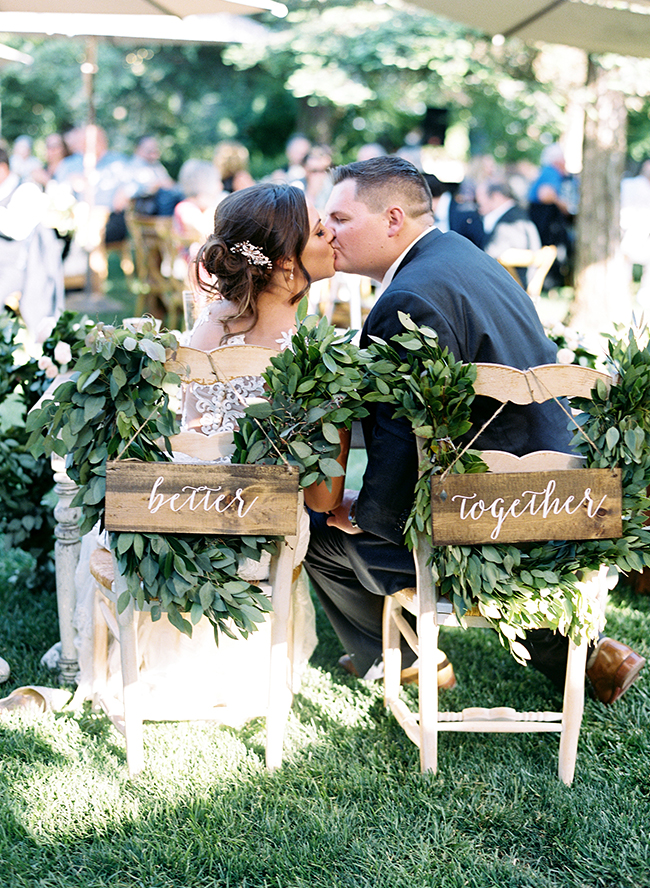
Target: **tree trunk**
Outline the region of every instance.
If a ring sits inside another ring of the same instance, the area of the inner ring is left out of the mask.
[[[614,86],[616,70],[606,70],[590,55],[588,62],[585,107],[585,123],[580,203],[576,228],[575,296],[571,311],[571,323],[578,331],[590,334],[611,331],[613,323],[629,323],[631,318],[631,293],[627,281],[620,251],[620,184],[624,169],[626,152],[626,110],[623,93]]]

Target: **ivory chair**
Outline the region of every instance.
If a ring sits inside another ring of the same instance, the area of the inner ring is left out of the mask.
[[[560,736],[558,775],[565,784],[572,784],[583,711],[587,642],[577,646],[570,640],[562,711],[556,712],[519,712],[508,706],[488,709],[479,705],[459,712],[443,712],[438,709],[437,658],[440,626],[459,626],[449,600],[440,598],[428,564],[432,544],[424,534],[419,534],[415,552],[417,589],[408,589],[386,598],[383,617],[384,699],[409,738],[420,748],[420,763],[423,772],[437,770],[438,733],[442,731],[485,732],[558,732]],[[545,401],[552,397],[573,396],[590,397],[592,389],[599,378],[609,387],[612,381],[607,374],[574,365],[547,365],[524,372],[500,365],[477,364],[476,394],[521,404]],[[483,451],[483,458],[492,473],[558,471],[582,467],[581,457],[544,450],[521,458],[497,451]],[[419,711],[412,711],[400,695],[401,635],[419,656]],[[589,590],[604,611],[607,593],[606,568],[590,578]],[[463,617],[463,625],[468,629],[489,627],[488,623],[475,608]],[[416,616],[417,633],[404,617],[403,609]]]
[[[521,286],[524,286],[517,269],[524,268],[529,269],[528,281],[525,287],[527,293],[535,300],[540,297],[546,277],[557,257],[557,247],[553,245],[546,245],[537,250],[510,248],[498,257],[499,262]]]
[[[269,583],[272,591],[271,637],[268,667],[269,673],[269,689],[266,725],[266,762],[269,770],[281,765],[284,731],[292,700],[291,623],[291,598],[294,575],[293,556],[296,545],[296,531],[303,508],[295,472],[291,472],[293,493],[287,496],[287,478],[276,478],[285,472],[283,467],[221,465],[218,470],[238,476],[242,470],[265,470],[265,497],[278,505],[269,508],[266,526],[254,532],[283,537],[282,527],[290,528],[271,563]],[[108,709],[103,698],[107,668],[108,629],[119,642],[123,690],[123,712],[107,712],[114,724],[125,736],[129,775],[134,776],[144,768],[143,724],[138,685],[139,661],[136,626],[137,609],[132,600],[123,613],[117,613],[116,602],[126,585],[110,552],[100,548],[91,555],[90,570],[98,585],[95,617],[93,699],[96,706]],[[261,375],[276,351],[254,346],[231,346],[208,353],[185,347],[179,348],[174,359],[166,366],[179,374],[186,385],[192,382],[207,384],[217,379],[225,381],[244,375]],[[172,449],[203,461],[225,454],[223,440],[186,431],[172,439]],[[205,465],[178,465],[173,468],[192,471],[197,484],[205,484],[213,467]],[[170,464],[129,462],[134,466],[166,466]],[[229,525],[227,534],[253,532],[243,527],[240,532]]]

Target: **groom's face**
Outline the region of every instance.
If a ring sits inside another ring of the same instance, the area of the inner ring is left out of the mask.
[[[333,233],[332,246],[335,252],[335,270],[369,276],[380,281],[393,260],[385,256],[389,246],[388,231],[388,222],[386,212],[374,212],[362,201],[356,198],[356,182],[352,179],[346,179],[333,187],[325,209],[325,224]]]

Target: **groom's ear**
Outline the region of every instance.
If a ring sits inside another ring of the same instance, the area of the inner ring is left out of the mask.
[[[403,227],[406,217],[404,210],[398,205],[392,205],[386,211],[386,216],[388,223],[388,237],[394,237],[399,234]]]

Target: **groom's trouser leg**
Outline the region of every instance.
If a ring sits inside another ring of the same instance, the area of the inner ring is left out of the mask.
[[[415,570],[412,556],[406,547],[400,547],[368,534],[351,535],[326,525],[326,515],[312,513],[310,544],[305,565],[324,610],[344,648],[351,657],[359,675],[363,676],[382,657],[382,616],[384,596],[416,585]],[[547,629],[529,631],[523,643],[531,655],[530,665],[545,675],[561,690],[564,686],[568,641],[564,636]],[[412,663],[415,656],[404,642],[402,648],[404,666]]]
[[[351,535],[326,525],[326,515],[314,513],[312,517],[310,543],[305,562],[306,569],[325,612],[345,650],[350,656],[361,677],[382,657],[382,616],[384,597],[402,589],[415,586],[415,569],[412,555],[406,547],[400,547],[368,534]],[[405,642],[403,648],[404,665],[410,665],[416,657]]]

